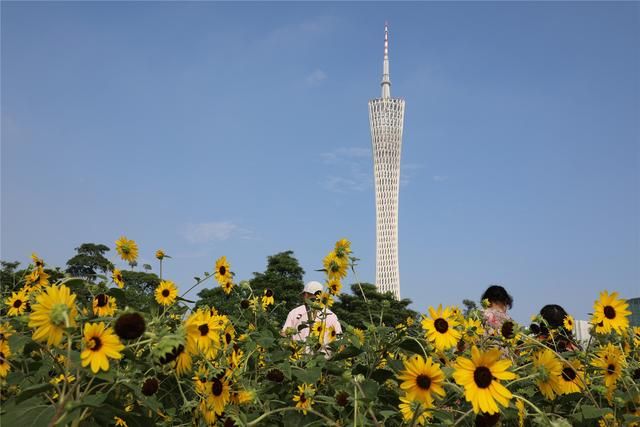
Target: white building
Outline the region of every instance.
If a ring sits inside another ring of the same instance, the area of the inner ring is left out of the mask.
[[[398,249],[398,203],[402,138],[404,118],[405,103],[403,99],[391,98],[389,68],[388,45],[388,27],[385,23],[383,71],[381,98],[374,99],[369,102],[369,115],[372,140],[376,200],[376,285],[379,292],[392,292],[396,298],[400,299],[400,287]]]

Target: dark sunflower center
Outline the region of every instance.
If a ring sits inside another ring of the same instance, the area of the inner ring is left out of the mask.
[[[604,314],[607,319],[614,319],[616,316],[616,312],[614,308],[610,306],[605,306],[603,312],[604,310]]]
[[[305,403],[307,400],[304,393],[303,392],[300,396],[300,401],[301,403]]]
[[[162,292],[162,296],[166,298],[167,297],[170,295],[170,291],[168,289],[164,289]]]
[[[474,380],[477,386],[483,389],[489,387],[493,379],[493,376],[490,370],[487,367],[482,366],[475,368],[474,375]]]
[[[219,396],[222,394],[223,390],[223,386],[222,382],[218,379],[213,379],[211,390],[212,389],[213,396]]]
[[[96,296],[97,304],[98,307],[103,307],[107,305],[108,301],[108,296],[104,294],[100,294]]]
[[[230,344],[232,340],[232,337],[230,333],[226,333],[225,335],[225,339],[227,344]]]
[[[422,375],[418,375],[416,379],[416,383],[420,388],[424,390],[428,390],[429,389],[431,384],[431,380],[430,377],[420,374]]]
[[[201,336],[206,336],[209,332],[209,328],[207,324],[203,324],[198,327],[198,328],[201,334]]]
[[[102,346],[102,343],[100,338],[98,337],[92,337],[89,341],[88,347],[93,351],[99,351]]]
[[[13,306],[15,308],[19,308],[22,304],[23,303],[20,299],[14,301]]]
[[[614,364],[609,364],[607,367],[607,374],[612,375],[614,374],[616,370],[615,368],[616,368]]]
[[[507,321],[502,325],[501,330],[501,332],[504,338],[510,339],[513,338],[514,332],[514,325],[511,321]]]
[[[266,289],[265,294],[268,298],[269,297],[273,296],[273,291],[270,289]]]
[[[437,332],[441,333],[443,334],[447,332],[449,327],[448,323],[445,319],[439,318],[434,321],[434,326]]]
[[[576,378],[577,374],[575,370],[570,367],[565,367],[562,371],[562,378],[567,381],[572,381]]]
[[[219,274],[224,276],[226,273],[226,268],[225,266],[221,266],[219,269]]]

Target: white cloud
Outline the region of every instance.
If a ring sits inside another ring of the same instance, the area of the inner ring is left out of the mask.
[[[250,238],[251,232],[238,226],[238,225],[228,221],[221,221],[217,222],[187,223],[182,232],[184,238],[191,243],[204,243],[212,241],[223,241],[235,236],[246,239]]]
[[[305,78],[306,83],[310,86],[317,86],[323,81],[327,79],[327,75],[324,71],[320,69],[316,69]]]

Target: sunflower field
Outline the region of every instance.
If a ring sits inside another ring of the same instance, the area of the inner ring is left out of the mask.
[[[381,313],[369,311],[367,327],[360,330],[342,322],[342,332],[324,321],[349,272],[356,273],[350,242],[342,238],[322,261],[326,288],[309,306],[316,314],[304,342],[294,339],[298,331],[283,328],[270,314],[280,303],[277,288],[255,293],[247,282],[236,282],[228,260],[222,256],[198,285],[212,277],[236,310],[222,313],[215,307],[194,307],[176,283],[162,278],[149,302],[150,309],[142,313],[122,303],[127,283],[117,268],[97,284],[69,276],[53,282],[45,271],[45,262],[36,255],[16,288],[3,294],[0,328],[0,425],[5,426],[329,426],[640,426],[640,328],[630,328],[628,304],[614,292],[602,291],[595,301],[589,342],[577,342],[572,331],[575,322],[568,315],[559,328],[538,317],[530,328],[508,320],[497,329],[485,324],[482,309],[462,310],[457,307],[431,307],[427,313],[395,325],[383,324]],[[123,236],[116,243],[117,252],[127,263],[138,259],[138,245]],[[159,249],[155,254],[161,266],[168,256]]]

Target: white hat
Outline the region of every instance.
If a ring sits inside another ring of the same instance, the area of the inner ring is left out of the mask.
[[[304,293],[308,293],[314,295],[318,292],[322,292],[323,290],[323,285],[319,282],[315,281],[311,281],[307,283],[306,284],[302,292]]]

